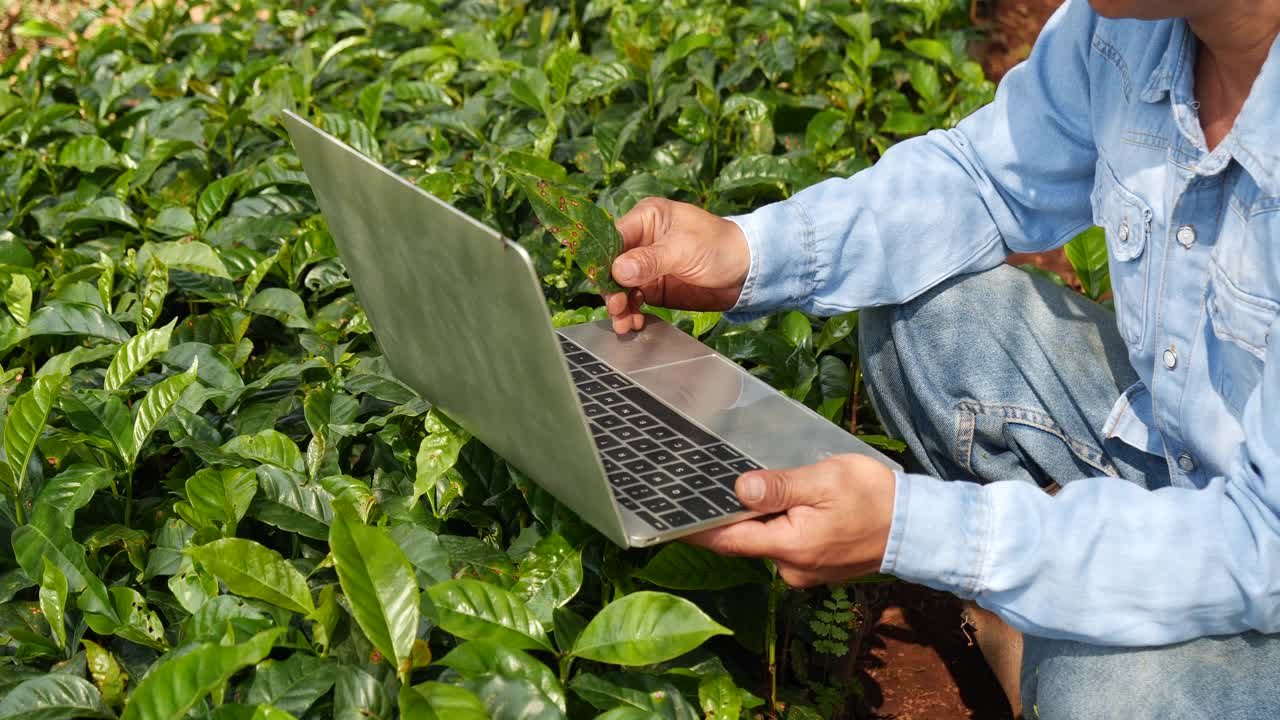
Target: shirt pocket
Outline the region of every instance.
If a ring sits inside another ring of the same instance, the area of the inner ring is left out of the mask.
[[[1106,161],[1100,158],[1097,164],[1094,187],[1091,198],[1095,223],[1104,229],[1108,248],[1109,264],[1119,331],[1131,348],[1141,348],[1145,333],[1149,268],[1148,247],[1150,243],[1152,211],[1149,205],[1137,195],[1122,185]]]
[[[1215,390],[1237,417],[1241,416],[1245,404],[1261,378],[1269,334],[1280,313],[1280,303],[1244,292],[1235,286],[1216,262],[1212,262],[1206,297],[1206,307],[1212,334],[1207,356],[1211,381]]]

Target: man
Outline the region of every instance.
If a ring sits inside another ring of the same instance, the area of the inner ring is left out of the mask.
[[[1280,718],[1280,596],[1280,42],[1280,0],[1092,0],[1069,0],[1046,26],[1028,61],[1008,74],[992,103],[952,129],[899,143],[868,171],[815,186],[743,217],[720,219],[689,205],[649,199],[618,221],[629,250],[614,263],[613,276],[632,291],[605,298],[617,332],[641,329],[640,303],[730,311],[736,319],[791,306],[826,315],[862,308],[860,348],[874,403],[888,429],[905,439],[925,474],[896,473],[866,457],[836,457],[813,466],[743,475],[736,488],[745,505],[772,516],[706,532],[693,540],[722,553],[772,558],[793,586],[835,582],[878,570],[973,599],[1025,634],[1021,704],[1028,718]],[[1116,313],[1002,264],[1008,253],[1054,249],[1093,223],[1106,229]]]

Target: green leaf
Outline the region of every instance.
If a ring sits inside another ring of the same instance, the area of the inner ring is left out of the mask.
[[[781,317],[780,326],[783,335],[793,347],[808,349],[812,348],[812,326],[807,316],[797,311],[790,311]]]
[[[158,258],[167,268],[189,271],[226,279],[231,279],[227,269],[215,250],[207,244],[197,241],[172,241],[166,242],[144,244],[137,254],[137,262],[139,266],[148,266],[152,257]]]
[[[555,239],[569,248],[575,262],[597,288],[606,292],[617,292],[621,289],[611,277],[612,262],[623,249],[622,237],[605,211],[585,198],[541,180],[527,175],[517,175],[516,180],[524,191],[544,229]]]
[[[463,639],[489,641],[512,648],[552,650],[544,631],[536,616],[520,598],[507,590],[474,579],[459,579],[441,583],[428,588],[427,593],[431,601],[431,613],[438,626]]]
[[[349,513],[338,513],[331,524],[329,541],[335,567],[344,593],[350,603],[353,616],[365,634],[402,677],[406,677],[410,668],[413,639],[417,636],[420,603],[420,595],[412,569],[404,553],[383,529],[366,526]]]
[[[286,531],[303,535],[316,540],[328,540],[329,524],[332,515],[332,496],[317,483],[305,483],[305,477],[301,474],[270,465],[262,465],[257,470],[258,490],[249,512],[258,520]]]
[[[151,360],[168,349],[173,330],[177,321],[176,318],[162,328],[145,331],[135,336],[121,346],[114,356],[105,376],[103,388],[107,390],[115,390],[121,387],[146,366]]]
[[[903,110],[895,110],[890,113],[879,129],[883,132],[904,137],[927,133],[932,128],[932,124],[928,118],[922,114]]]
[[[816,344],[816,352],[820,354],[825,352],[842,340],[850,335],[857,326],[857,313],[855,311],[828,318],[824,323]]]
[[[437,682],[426,682],[415,686],[403,685],[400,690],[399,699],[401,717],[405,720],[490,720],[489,712],[475,694],[464,688]]]
[[[440,665],[450,668],[466,679],[475,679],[487,675],[499,675],[522,679],[531,683],[548,703],[558,707],[562,713],[566,711],[566,699],[562,688],[554,673],[547,665],[522,651],[490,642],[472,640],[459,645],[438,661]]]
[[[149,265],[140,267],[146,267],[146,278],[141,291],[142,297],[137,307],[137,325],[140,330],[150,328],[158,317],[163,308],[165,298],[169,291],[168,270],[158,257],[152,255]]]
[[[811,119],[806,130],[806,145],[819,150],[827,150],[837,146],[847,127],[847,118],[845,113],[834,109],[828,109],[820,112]]]
[[[283,661],[265,660],[256,668],[245,702],[253,704],[267,705],[301,718],[307,710],[334,685],[338,668],[332,661],[298,652]]]
[[[65,649],[67,645],[67,636],[65,622],[65,611],[68,588],[67,579],[60,569],[48,557],[43,558],[44,567],[39,594],[40,608],[53,634],[59,648]]]
[[[46,508],[60,515],[69,527],[75,512],[86,505],[97,491],[109,483],[113,475],[111,471],[104,468],[86,464],[76,464],[67,467],[51,478],[47,478],[35,501],[36,509]]]
[[[551,623],[553,611],[566,603],[576,595],[581,586],[583,579],[581,551],[574,548],[558,534],[552,533],[542,538],[520,563],[520,577],[511,591],[525,601],[544,626]]]
[[[251,540],[240,538],[224,538],[188,549],[192,557],[221,580],[233,594],[259,599],[294,612],[307,615],[314,611],[315,606],[305,577],[277,552]]]
[[[78,136],[63,145],[60,152],[58,161],[60,165],[71,167],[86,173],[91,173],[103,167],[115,166],[119,164],[118,156],[110,145],[102,138],[94,135]]]
[[[603,710],[623,706],[652,713],[668,720],[696,720],[698,716],[696,711],[675,686],[657,676],[637,673],[609,673],[602,675],[581,672],[570,683],[570,687],[578,696],[598,709]]]
[[[61,514],[50,508],[38,508],[30,522],[14,530],[11,541],[15,559],[30,578],[42,577],[46,559],[54,563],[67,579],[69,593],[82,593],[77,604],[114,619],[115,610],[104,584],[88,567],[84,547],[73,539],[70,526]]]
[[[34,312],[27,326],[27,331],[30,336],[47,335],[88,335],[122,343],[130,338],[129,333],[100,307],[86,303],[74,302],[51,302],[44,305]]]
[[[195,218],[187,208],[181,207],[169,207],[162,210],[150,224],[150,229],[154,232],[167,236],[187,236],[195,234],[197,230]]]
[[[630,64],[622,62],[609,62],[593,65],[582,72],[568,94],[569,103],[580,105],[594,99],[610,95],[633,80]]]
[[[949,46],[937,40],[930,38],[911,38],[904,42],[905,46],[913,52],[923,57],[948,66],[953,65],[954,59]]]
[[[60,407],[66,419],[77,429],[89,436],[89,440],[100,440],[99,446],[112,452],[122,460],[126,459],[132,445],[133,418],[122,400],[117,396],[95,391],[83,391],[79,393],[64,393],[60,400]]]
[[[683,543],[671,543],[664,546],[634,577],[664,588],[679,590],[721,590],[748,584],[769,583],[770,576],[760,561],[723,556],[703,548]]]
[[[28,325],[30,319],[33,296],[32,286],[29,278],[24,273],[13,273],[10,277],[9,284],[4,293],[4,300],[6,307],[18,325],[24,327]]]
[[[1100,300],[1111,288],[1106,240],[1102,228],[1094,226],[1084,231],[1068,242],[1064,249],[1067,257],[1080,281],[1084,293],[1093,300]]]
[[[274,429],[265,429],[253,435],[241,435],[227,442],[222,448],[222,452],[260,463],[266,463],[299,473],[306,473],[306,467],[304,459],[296,444],[289,437]]]
[[[237,192],[242,181],[242,175],[232,175],[213,181],[200,194],[196,208],[196,219],[202,229],[207,228],[213,219],[217,217],[228,202]]]
[[[848,366],[845,361],[834,355],[829,354],[820,358],[817,382],[820,399],[818,407],[819,413],[833,422],[838,422],[841,411],[851,396],[853,379]]]
[[[208,520],[224,524],[229,530],[233,530],[246,513],[257,489],[256,477],[252,471],[240,468],[204,468],[187,480],[185,488],[188,499],[197,512]]]
[[[723,193],[765,187],[775,187],[785,191],[788,186],[796,182],[800,176],[792,161],[783,157],[767,155],[743,155],[734,159],[727,164],[716,179],[714,186],[717,191]]]
[[[565,716],[564,711],[553,703],[540,689],[527,679],[500,674],[488,674],[467,681],[463,684],[479,697],[488,710],[493,720],[564,720]]]
[[[730,630],[713,621],[691,601],[664,593],[642,591],[630,594],[607,605],[588,625],[579,636],[571,654],[586,659],[627,666],[649,665],[674,658],[697,647],[710,637],[720,634],[732,634]]]
[[[245,307],[251,312],[273,318],[289,327],[304,329],[311,328],[305,305],[300,297],[292,291],[284,288],[266,288],[255,294]]]
[[[3,443],[12,483],[12,494],[17,494],[25,485],[28,462],[44,429],[55,398],[66,379],[65,375],[49,375],[35,378],[29,391],[14,402],[6,419],[3,434]]]
[[[81,642],[84,646],[89,673],[107,706],[116,707],[122,705],[125,699],[125,687],[129,678],[115,657],[106,649],[92,641],[82,638]]]
[[[99,228],[104,225],[120,225],[135,230],[139,229],[135,216],[124,202],[113,196],[99,197],[72,214],[65,224],[65,229],[71,231],[77,231]]]
[[[223,685],[237,672],[243,668],[254,665],[266,657],[283,631],[279,628],[259,632],[243,644],[227,646],[213,643],[201,643],[182,655],[164,660],[151,669],[134,690],[121,720],[179,720],[205,696]]]
[[[127,458],[130,465],[135,462],[147,440],[163,418],[178,401],[184,392],[196,380],[198,369],[198,362],[193,362],[191,367],[185,372],[167,378],[154,386],[147,392],[139,406],[135,417],[132,442]]]
[[[740,717],[741,711],[741,692],[729,675],[722,673],[716,673],[703,677],[698,686],[699,703],[707,719],[735,719]]]
[[[0,703],[0,720],[59,720],[63,718],[110,718],[114,715],[104,704],[99,691],[87,681],[79,677],[63,673],[52,673],[25,681],[8,693]]]
[[[414,484],[413,501],[426,494],[437,514],[442,508],[435,508],[435,486],[448,470],[454,467],[462,448],[470,438],[467,434],[455,430],[439,420],[434,409],[427,421],[429,434],[424,437],[419,446],[415,461],[416,474]]]
[[[937,103],[941,98],[942,92],[941,81],[934,65],[918,60],[908,61],[908,67],[912,86],[924,102],[931,106]]]

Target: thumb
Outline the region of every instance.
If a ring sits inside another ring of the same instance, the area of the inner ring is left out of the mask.
[[[739,477],[736,484],[737,495],[743,504],[750,509],[762,513],[778,513],[800,505],[813,505],[824,498],[823,485],[818,477],[813,477],[796,470],[762,470],[747,473]]]
[[[623,253],[614,260],[612,267],[612,275],[623,286],[634,287],[648,284],[662,276],[676,272],[682,258],[672,245],[663,244],[638,247]]]

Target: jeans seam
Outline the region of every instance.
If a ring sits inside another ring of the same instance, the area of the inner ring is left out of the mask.
[[[971,462],[972,447],[974,438],[976,413],[965,407],[963,402],[957,405],[955,459],[970,475],[976,477]]]
[[[1000,418],[1007,423],[1011,422],[1038,429],[1059,439],[1077,458],[1108,476],[1119,477],[1119,473],[1113,465],[1105,459],[1104,452],[1067,435],[1057,423],[1045,413],[1039,410],[1013,405],[988,405],[972,400],[966,400],[957,404],[958,415],[968,414],[971,419],[969,445],[961,461],[971,474],[975,474],[971,464],[973,427],[977,414]],[[961,449],[957,443],[957,452]]]

